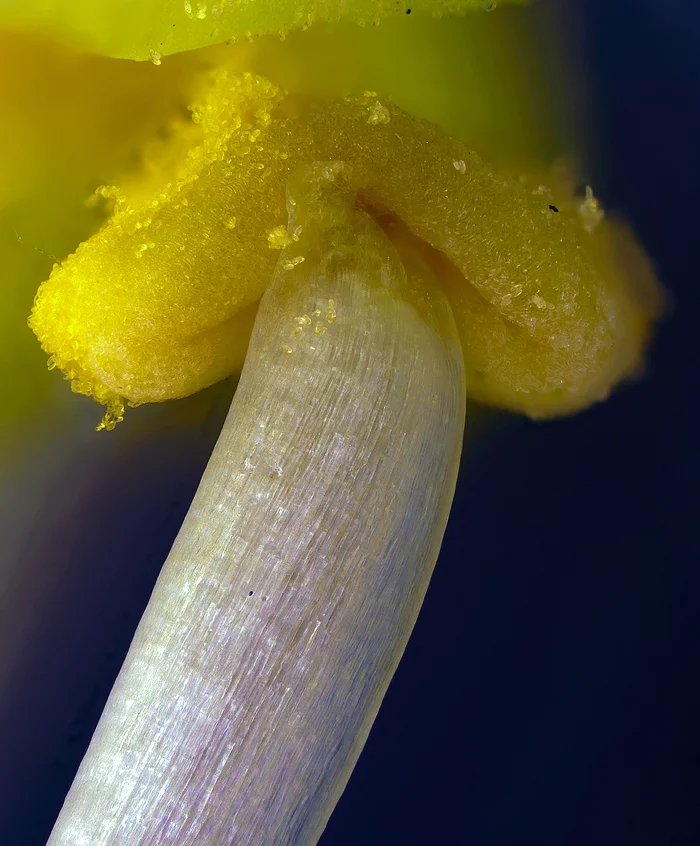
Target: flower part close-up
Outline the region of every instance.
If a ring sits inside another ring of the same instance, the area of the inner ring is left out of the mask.
[[[332,10],[322,5],[143,3],[129,16],[119,3],[105,2],[12,6],[0,20],[7,64],[20,69],[20,88],[0,92],[16,133],[5,139],[2,213],[12,237],[7,271],[18,278],[5,311],[8,376],[17,386],[6,413],[5,490],[22,503],[22,491],[66,491],[55,529],[33,535],[44,505],[10,509],[18,518],[7,533],[3,625],[11,635],[0,669],[3,687],[17,689],[51,628],[30,622],[57,599],[77,609],[58,670],[91,630],[115,657],[105,676],[115,686],[90,707],[103,712],[49,838],[49,844],[316,844],[350,778],[418,617],[447,527],[466,432],[471,440],[506,411],[537,421],[580,413],[644,374],[647,349],[667,300],[629,223],[605,210],[573,158],[586,156],[587,123],[568,99],[577,86],[564,37],[552,50],[563,71],[553,82],[537,49],[554,26],[548,12],[467,0],[414,6],[362,3]],[[135,596],[125,603],[117,630],[90,616],[126,601],[131,570],[142,565]],[[96,435],[84,427],[95,406],[85,396],[103,405]],[[134,496],[121,493],[123,473],[142,479]],[[157,530],[152,517],[168,499],[176,503]],[[57,725],[75,708],[68,701],[51,712]],[[43,365],[26,327],[26,318],[49,362]],[[39,289],[21,320],[32,283]]]

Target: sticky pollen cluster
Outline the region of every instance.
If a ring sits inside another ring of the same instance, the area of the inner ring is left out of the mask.
[[[64,372],[75,392],[90,395],[108,407],[103,428],[111,428],[126,400],[130,405],[187,395],[231,373],[243,361],[255,308],[279,255],[268,247],[266,233],[286,219],[284,189],[294,144],[283,122],[272,123],[271,112],[282,96],[278,88],[260,77],[215,75],[209,95],[193,108],[193,122],[180,128],[169,144],[176,151],[158,149],[147,163],[141,179],[121,188],[101,187],[97,193],[115,203],[113,213],[102,229],[53,270],[50,279],[40,287],[29,322],[55,366]]]
[[[360,203],[379,214],[392,214],[427,252],[451,302],[463,345],[469,393],[474,398],[539,417],[568,413],[606,396],[612,386],[636,368],[657,306],[652,283],[639,290],[633,280],[651,278],[643,254],[621,227],[604,222],[594,195],[553,199],[549,191],[529,185],[527,179],[506,177],[437,127],[415,119],[370,92],[283,116],[282,91],[262,77],[218,72],[202,102],[192,107],[193,122],[181,126],[145,167],[140,179],[117,189],[100,189],[114,204],[114,212],[102,229],[53,271],[38,293],[30,321],[53,365],[65,373],[75,391],[92,396],[107,407],[104,429],[121,419],[125,402],[135,404],[186,396],[234,372],[242,365],[256,307],[279,259],[292,267],[304,260],[296,231],[287,228],[285,189],[292,174],[308,162],[344,163]]]

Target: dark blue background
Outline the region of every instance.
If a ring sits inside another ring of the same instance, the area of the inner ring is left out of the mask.
[[[541,0],[540,13],[580,27],[581,61],[600,145],[587,170],[599,196],[630,219],[674,298],[673,312],[659,332],[645,381],[622,389],[609,402],[571,420],[542,424],[499,416],[490,434],[468,446],[444,546],[419,622],[356,770],[323,838],[323,846],[398,844],[471,844],[475,846],[690,846],[700,843],[700,612],[697,464],[691,404],[698,386],[696,261],[700,199],[700,11],[693,0]],[[101,457],[101,474],[113,474],[109,499],[96,479],[64,470],[68,499],[43,516],[43,531],[23,547],[26,568],[51,557],[61,578],[45,586],[43,615],[36,621],[16,687],[0,712],[0,845],[43,845],[87,743],[165,554],[185,511],[230,399],[230,385],[209,392],[210,414],[200,416],[193,447],[192,422],[144,415],[138,440],[117,432]],[[78,506],[84,516],[79,536],[70,525]],[[97,563],[86,574],[86,556]]]
[[[609,206],[623,212],[635,227],[675,301],[650,356],[650,371],[645,381],[620,391],[607,403],[571,420],[538,425],[519,419],[469,452],[465,458],[443,551],[416,628],[363,755],[322,841],[323,846],[351,844],[468,844],[480,846],[687,846],[700,843],[700,566],[696,396],[699,386],[697,259],[700,210],[700,7],[689,0],[585,0],[553,4],[583,24],[583,62],[600,143],[591,178]]]

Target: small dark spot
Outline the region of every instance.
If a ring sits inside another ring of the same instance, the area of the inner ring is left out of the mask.
[[[251,596],[253,596],[254,592],[253,590],[250,590],[248,594],[249,598]]]
[[[267,596],[263,596],[262,599],[262,601],[267,601],[268,597]]]
[[[555,205],[549,204],[549,209],[556,213],[558,213],[559,210],[558,209]]]
[[[406,14],[409,15],[410,15],[412,10],[409,7],[406,11]]]

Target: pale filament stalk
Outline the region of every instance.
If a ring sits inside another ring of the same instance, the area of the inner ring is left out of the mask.
[[[221,846],[225,844],[312,844],[317,841],[359,755],[418,614],[441,543],[457,476],[464,421],[464,383],[462,355],[448,304],[426,278],[417,279],[417,262],[399,254],[385,234],[338,186],[342,167],[315,167],[299,178],[290,198],[290,227],[299,239],[284,254],[262,302],[244,371],[224,428],[188,514],[165,565],[100,722],[51,837],[49,846]]]

